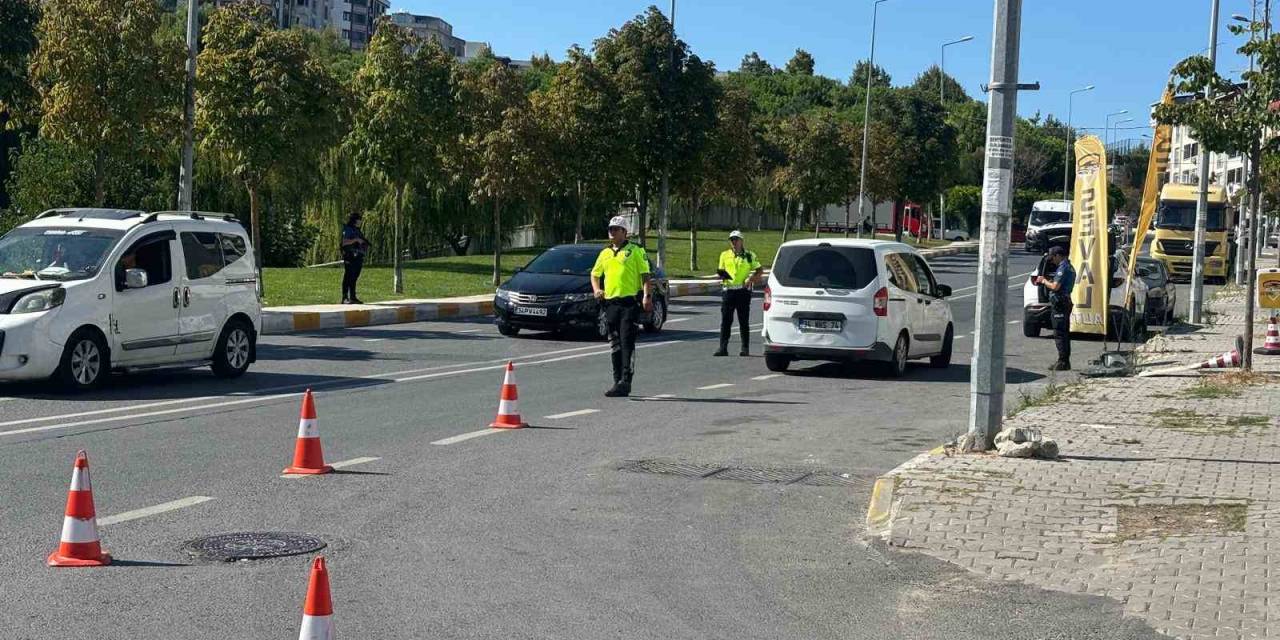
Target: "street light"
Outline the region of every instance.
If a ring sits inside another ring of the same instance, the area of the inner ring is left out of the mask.
[[[873,7],[873,18],[871,34],[870,53],[867,70],[866,91],[864,113],[864,127],[861,157],[859,193],[859,226],[858,237],[861,237],[861,226],[865,218],[865,184],[868,147],[871,85],[874,67],[875,38],[879,4],[889,0],[875,0]],[[872,213],[872,238],[875,238],[875,223],[874,219],[875,209],[873,204]]]
[[[1072,112],[1074,95],[1078,93],[1090,91],[1094,89],[1095,85],[1089,85],[1069,92],[1069,105],[1068,120],[1066,134],[1066,147],[1064,155],[1064,175],[1063,200],[1067,200],[1067,194],[1069,183],[1069,168],[1071,163],[1072,153],[1071,145],[1072,141]]]
[[[945,108],[945,87],[944,83],[945,73],[945,51],[946,47],[953,45],[971,41],[974,39],[972,35],[968,35],[945,43],[940,46],[939,85],[940,104]],[[940,222],[939,229],[939,239],[946,241],[945,231],[946,227],[945,214],[945,193],[939,193],[939,218]]]
[[[1117,112],[1106,114],[1104,128],[1104,149],[1109,139],[1111,122],[1110,121],[1112,117],[1130,113],[1126,108]]]
[[[1118,130],[1118,125],[1131,122],[1135,120],[1132,118],[1126,118],[1112,123],[1112,128],[1104,132],[1104,150],[1107,144],[1109,144],[1111,132],[1113,130]]]

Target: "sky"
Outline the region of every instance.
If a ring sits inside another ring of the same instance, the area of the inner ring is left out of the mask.
[[[1023,3],[1020,66],[1020,82],[1040,82],[1041,91],[1019,93],[1019,115],[1052,114],[1066,121],[1069,91],[1093,84],[1096,89],[1074,95],[1072,124],[1101,133],[1107,114],[1126,110],[1130,113],[1112,117],[1112,123],[1132,117],[1133,122],[1115,125],[1123,131],[1113,139],[1136,138],[1147,132],[1149,107],[1159,99],[1171,67],[1183,58],[1208,50],[1211,0],[1029,0]],[[736,70],[743,55],[754,51],[779,68],[801,47],[815,56],[817,73],[847,81],[855,61],[868,57],[873,0],[676,0],[676,30],[701,58],[713,60],[719,70]],[[452,24],[456,37],[489,42],[497,54],[519,59],[546,52],[559,61],[574,43],[589,49],[591,42],[644,10],[649,2],[614,0],[393,0],[392,9],[437,16]],[[876,63],[889,71],[895,85],[910,84],[918,74],[939,61],[940,44],[972,34],[974,40],[946,48],[946,72],[956,77],[971,96],[981,96],[981,85],[989,81],[994,2],[990,0],[889,0],[880,5],[876,39]],[[1226,30],[1233,14],[1252,15],[1252,0],[1221,0],[1218,71],[1237,79],[1249,62],[1235,52],[1243,41]],[[671,0],[662,0],[658,6],[666,13]]]

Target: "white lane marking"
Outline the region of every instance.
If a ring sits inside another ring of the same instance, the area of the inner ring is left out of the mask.
[[[961,334],[954,336],[954,339],[960,339],[967,338],[969,334]]]
[[[757,381],[762,381],[771,379],[781,377],[781,374],[769,374],[765,375],[757,376],[750,379]]]
[[[504,429],[488,428],[481,430],[467,433],[431,442],[432,445],[449,445],[484,436],[491,435],[510,430]]]
[[[948,300],[955,300],[974,297],[978,294],[975,290],[973,293],[968,293],[958,296],[954,295],[948,298]],[[1025,276],[1033,275],[1034,271],[1015,275],[1009,277],[1009,280],[1019,279]],[[1024,284],[1020,281],[1015,284],[1008,286],[1009,289],[1021,288]],[[976,285],[972,287],[967,287],[961,290],[967,290],[971,288],[976,289]]]
[[[562,419],[592,414],[601,412],[597,409],[584,409],[546,416],[545,419],[554,420]]]
[[[468,330],[463,330],[454,332],[454,333],[465,334],[470,333],[474,333],[482,331],[481,329],[470,329]]]
[[[374,342],[378,342],[386,340],[386,338],[378,338],[374,339],[365,339],[364,342],[370,343]]]
[[[119,523],[138,519],[200,504],[215,499],[207,496],[192,496],[152,506],[97,519],[98,526],[107,526]]]
[[[675,398],[674,394],[659,394],[661,395],[647,396],[641,396],[633,399],[640,400],[657,400]]]
[[[1014,325],[1019,324],[1023,321],[1018,320],[1008,321],[1009,326],[1010,325]]]
[[[670,319],[666,321],[666,324],[670,324],[674,323],[685,322],[690,320],[693,318],[677,318],[675,319]]]
[[[380,457],[361,457],[348,460],[328,463],[329,466],[335,469],[339,469],[375,461],[380,460]],[[289,479],[315,477],[322,474],[283,474],[279,477]]]
[[[732,383],[720,383],[699,387],[698,386],[697,390],[712,390],[736,386]]]
[[[1117,427],[1100,424],[1091,424],[1085,423],[1080,426],[1096,429],[1113,430]]]

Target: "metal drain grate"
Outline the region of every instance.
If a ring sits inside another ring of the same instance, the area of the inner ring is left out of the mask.
[[[620,471],[670,475],[693,479],[704,479],[734,481],[756,484],[792,484],[823,487],[840,487],[871,486],[874,477],[819,469],[752,467],[741,467],[663,459],[629,461],[620,467]]]
[[[275,532],[236,532],[205,537],[188,542],[185,546],[189,555],[207,560],[230,562],[242,560],[261,559],[298,555],[317,551],[325,547],[326,543],[318,538],[306,534]]]

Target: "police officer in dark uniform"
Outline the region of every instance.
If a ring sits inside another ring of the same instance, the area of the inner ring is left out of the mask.
[[[626,219],[620,215],[610,219],[608,230],[611,242],[600,252],[590,274],[594,297],[602,303],[611,349],[614,384],[604,395],[608,397],[625,397],[630,394],[634,368],[634,353],[641,305],[646,313],[652,311],[652,282],[645,249],[628,241]],[[643,289],[643,301],[636,300]]]
[[[1072,304],[1071,297],[1077,274],[1067,258],[1066,250],[1060,246],[1052,246],[1047,253],[1048,264],[1057,268],[1051,277],[1040,276],[1036,277],[1036,284],[1045,286],[1049,290],[1051,321],[1059,359],[1050,367],[1050,371],[1067,371],[1071,369],[1070,360],[1071,349],[1069,333]]]
[[[362,304],[356,294],[356,283],[362,270],[364,258],[370,245],[360,229],[362,221],[362,214],[358,212],[352,212],[349,217],[347,223],[342,227],[340,246],[344,267],[344,275],[342,283],[342,304]]]

